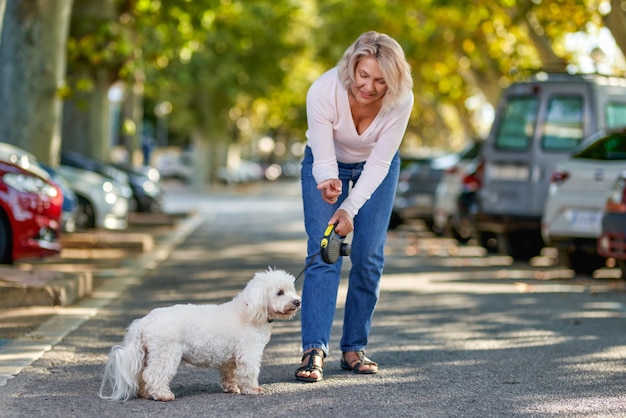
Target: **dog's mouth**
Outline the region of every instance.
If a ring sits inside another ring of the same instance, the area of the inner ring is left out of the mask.
[[[283,312],[278,311],[276,314],[282,316],[289,316],[294,314],[297,312],[298,308],[291,308],[287,309]]]
[[[292,304],[294,305],[289,306],[283,311],[274,311],[274,315],[275,314],[277,318],[290,318],[296,314],[300,307],[300,302],[296,303]]]

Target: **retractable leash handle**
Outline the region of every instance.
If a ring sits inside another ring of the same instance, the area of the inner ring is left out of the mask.
[[[345,237],[338,234],[334,231],[336,224],[332,225],[329,225],[325,231],[320,244],[320,254],[324,262],[328,264],[335,264],[341,256],[349,256],[351,252],[351,245],[343,242]]]
[[[325,231],[322,239],[320,243],[320,251],[314,254],[309,261],[295,279],[296,282],[313,262],[318,255],[320,255],[325,263],[330,264],[336,263],[341,256],[349,256],[351,252],[351,245],[343,242],[345,237],[337,234],[334,230],[336,225],[329,225]]]

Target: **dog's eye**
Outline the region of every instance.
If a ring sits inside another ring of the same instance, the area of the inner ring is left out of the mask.
[[[284,290],[279,290],[277,294],[277,296],[281,296],[284,295]]]

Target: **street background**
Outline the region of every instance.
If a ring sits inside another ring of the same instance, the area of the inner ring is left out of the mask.
[[[568,277],[568,272],[551,266],[548,256],[532,265],[500,256],[486,256],[478,247],[457,245],[451,240],[435,237],[413,224],[389,233],[386,269],[366,355],[379,363],[382,372],[368,377],[340,370],[339,342],[345,281],[341,288],[330,353],[325,362],[323,382],[312,384],[297,382],[292,377],[301,357],[299,316],[291,321],[277,323],[265,352],[259,380],[266,394],[257,397],[222,394],[216,371],[182,365],[171,387],[177,398],[168,404],[138,398],[124,403],[98,399],[102,368],[111,346],[120,342],[130,321],[146,314],[152,308],[179,303],[222,303],[236,295],[256,271],[272,266],[297,275],[304,268],[305,243],[298,183],[274,182],[211,193],[197,193],[178,183],[168,185],[164,210],[174,214],[188,213],[167,230],[154,229],[158,244],[151,255],[109,264],[103,263],[92,295],[64,308],[29,308],[38,319],[25,327],[2,333],[0,361],[5,364],[42,341],[47,344],[42,355],[0,384],[0,417],[164,416],[275,417],[302,415],[325,417],[389,416],[398,417],[626,416],[626,295],[622,281],[614,279],[610,270],[600,277]],[[9,329],[12,315],[25,317],[28,309],[2,310],[0,329]],[[350,264],[347,259],[343,269],[345,278]],[[300,289],[306,274],[296,282]]]

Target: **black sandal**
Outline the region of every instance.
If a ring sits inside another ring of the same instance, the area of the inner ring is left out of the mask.
[[[323,380],[323,368],[315,364],[314,358],[317,357],[321,358],[323,364],[323,359],[326,357],[324,352],[319,349],[313,349],[303,354],[302,361],[309,355],[309,358],[306,365],[299,367],[295,372],[295,376],[296,380],[307,382],[317,382]],[[306,371],[310,373],[315,371],[320,375],[317,377],[305,376],[300,376],[297,374],[303,371]]]
[[[341,363],[341,367],[342,369],[351,371],[356,374],[374,374],[378,373],[378,364],[364,356],[364,351],[355,351],[356,355],[358,356],[358,360],[353,360],[352,365],[345,360],[345,353],[342,354]],[[360,367],[364,365],[369,366],[376,366],[365,370],[360,370]]]

